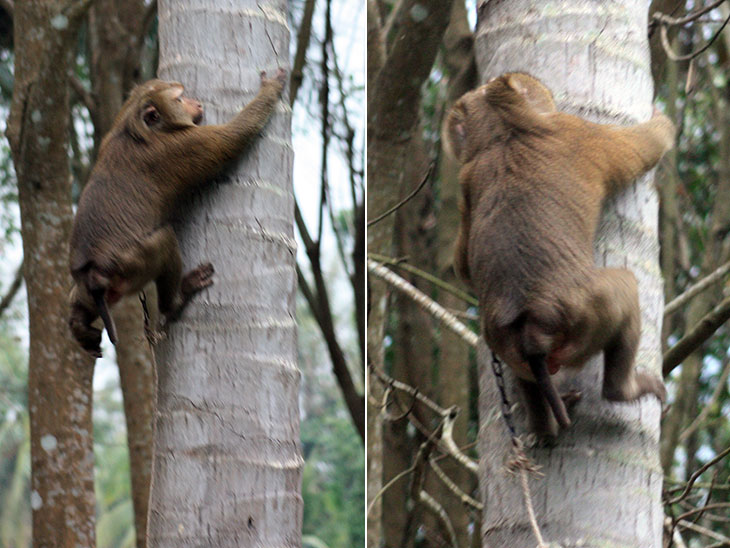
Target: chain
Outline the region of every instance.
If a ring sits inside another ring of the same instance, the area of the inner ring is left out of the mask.
[[[492,368],[501,397],[502,413],[503,417],[511,436],[513,445],[516,444],[517,439],[517,435],[509,400],[507,396],[503,371],[503,365],[496,353],[492,352]]]
[[[146,295],[143,290],[138,296],[142,306],[144,318],[144,328],[145,336],[150,346],[153,347],[165,336],[151,328],[150,321],[150,315],[147,303]]]
[[[143,290],[139,295],[139,299],[141,303],[143,309],[144,319],[144,324],[145,330],[149,329],[150,317],[148,308],[147,303],[146,295]]]

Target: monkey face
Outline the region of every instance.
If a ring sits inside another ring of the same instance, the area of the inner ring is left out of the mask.
[[[152,80],[134,89],[122,110],[122,124],[126,126],[128,132],[138,141],[145,141],[160,133],[169,133],[199,125],[203,117],[203,108],[199,101],[183,96],[184,88],[179,82],[168,82],[160,80]]]

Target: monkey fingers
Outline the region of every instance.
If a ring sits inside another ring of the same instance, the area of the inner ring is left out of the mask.
[[[202,263],[184,275],[180,284],[180,294],[176,300],[178,304],[169,310],[164,311],[166,318],[166,324],[177,320],[185,307],[194,295],[203,289],[212,285],[213,281],[212,277],[215,271],[211,263]]]
[[[189,272],[183,277],[181,285],[181,292],[184,299],[187,299],[196,293],[213,284],[212,276],[215,272],[212,263],[203,263]]]

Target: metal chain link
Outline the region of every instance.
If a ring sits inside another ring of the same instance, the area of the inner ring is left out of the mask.
[[[513,444],[516,443],[517,438],[518,438],[515,427],[510,403],[507,395],[503,371],[502,363],[496,353],[492,352],[492,368],[501,397],[502,413],[503,417],[511,436]]]

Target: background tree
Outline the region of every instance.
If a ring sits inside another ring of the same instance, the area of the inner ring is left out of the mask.
[[[67,297],[70,285],[66,254],[61,251],[68,249],[72,217],[67,135],[70,121],[69,84],[76,34],[88,1],[69,0],[64,2],[20,2],[13,10],[14,62],[13,98],[6,133],[11,147],[17,181],[21,218],[30,337],[28,376],[28,404],[30,412],[31,485],[30,502],[33,513],[33,542],[35,546],[64,545],[94,545],[94,508],[91,406],[93,362],[67,335]]]

